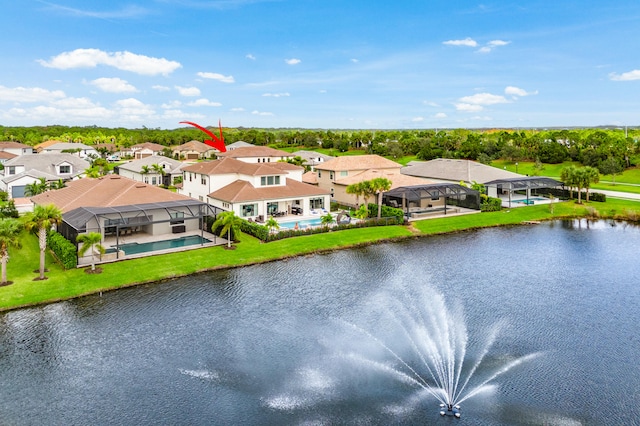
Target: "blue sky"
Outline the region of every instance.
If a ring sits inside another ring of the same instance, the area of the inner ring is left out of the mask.
[[[64,125],[123,127],[177,128],[182,120],[233,127],[292,127],[337,129],[386,129],[640,125],[640,4],[637,0],[595,1],[486,1],[399,0],[395,1],[317,0],[1,0],[0,124],[5,126]]]

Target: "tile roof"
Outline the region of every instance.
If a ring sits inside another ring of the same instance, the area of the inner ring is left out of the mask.
[[[252,146],[246,147],[239,147],[222,153],[218,153],[217,156],[221,158],[237,158],[260,157],[293,157],[292,154],[285,151],[279,150],[265,146]]]
[[[138,144],[131,146],[130,150],[134,150],[147,149],[158,152],[163,150],[166,147],[162,145],[154,143],[149,142],[145,142],[145,143]]]
[[[341,179],[335,181],[335,184],[348,186],[352,184],[371,180],[377,178],[388,178],[392,183],[391,189],[402,186],[423,185],[435,182],[421,177],[416,177],[402,174],[397,171],[385,170],[375,170],[367,170],[357,174]]]
[[[64,213],[80,207],[112,207],[171,201],[192,200],[191,198],[165,189],[135,181],[118,175],[108,175],[97,179],[85,178],[79,180],[68,182],[65,188],[45,192],[31,198],[32,202],[42,205],[49,204],[54,204]]]
[[[192,140],[176,147],[172,148],[173,151],[195,151],[201,153],[205,153],[212,150],[217,151],[216,149],[202,142],[196,140]]]
[[[329,195],[330,191],[321,189],[315,186],[307,184],[291,179],[286,179],[286,186],[270,186],[255,188],[251,183],[242,180],[238,180],[208,195],[210,198],[232,203],[252,201],[274,200],[313,196],[322,196]]]
[[[337,171],[352,170],[383,169],[399,169],[403,166],[400,164],[377,155],[357,155],[353,156],[344,156],[336,157],[321,163],[315,166],[316,169],[321,170]]]
[[[0,142],[0,150],[9,149],[24,149],[31,148],[31,146],[23,144],[18,142],[10,141],[4,141]]]
[[[76,176],[84,172],[90,166],[89,162],[75,155],[67,153],[43,153],[41,154],[27,154],[18,156],[4,162],[4,167],[13,166],[24,166],[26,170],[34,169],[43,172],[53,175],[57,175],[56,166],[66,162],[72,165],[74,173],[71,176]]]
[[[163,164],[168,164],[170,167],[168,171],[170,173],[179,173],[186,164],[182,162],[168,157],[160,156],[150,156],[120,164],[117,168],[121,169],[139,173],[145,165],[148,167],[154,164],[162,165]]]
[[[458,182],[462,181],[483,183],[498,179],[505,179],[522,177],[522,175],[480,163],[468,160],[454,159],[444,159],[440,158],[424,162],[420,161],[413,161],[401,169],[401,173],[409,175],[454,182]]]
[[[285,164],[283,163],[249,163],[227,157],[219,160],[205,161],[183,167],[183,171],[209,175],[232,174],[236,173],[251,176],[276,175],[282,175],[284,170],[279,168],[284,166],[275,166],[275,164]]]

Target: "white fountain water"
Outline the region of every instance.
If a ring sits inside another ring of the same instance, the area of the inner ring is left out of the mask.
[[[454,303],[451,309],[447,308],[447,302],[442,294],[428,287],[424,287],[417,291],[404,289],[384,294],[375,305],[381,308],[377,318],[379,326],[387,331],[373,332],[352,322],[344,323],[346,327],[383,349],[386,357],[380,358],[379,354],[370,356],[358,349],[358,344],[350,344],[350,350],[342,352],[343,358],[390,376],[425,392],[439,401],[441,408],[440,414],[460,415],[459,404],[480,393],[495,388],[492,383],[496,378],[522,363],[536,357],[537,353],[517,357],[488,369],[483,367],[483,363],[496,341],[501,325],[497,324],[490,328],[483,341],[470,353],[469,335],[462,307],[459,303]],[[477,374],[482,367],[482,374]]]

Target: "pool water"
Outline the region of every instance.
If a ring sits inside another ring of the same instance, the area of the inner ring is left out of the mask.
[[[295,229],[295,224],[298,224],[299,229],[304,229],[308,226],[312,227],[319,226],[322,224],[321,218],[315,218],[311,219],[307,219],[298,221],[286,222],[280,222],[280,228],[289,229]]]
[[[119,249],[124,251],[126,255],[136,254],[169,249],[202,244],[211,242],[211,241],[198,235],[192,235],[173,239],[142,243],[129,243],[120,245]]]

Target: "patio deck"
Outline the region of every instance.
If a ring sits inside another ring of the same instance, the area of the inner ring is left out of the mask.
[[[227,240],[210,233],[197,230],[176,234],[173,233],[153,235],[147,233],[141,232],[120,236],[111,236],[105,237],[102,245],[107,249],[115,249],[117,244],[119,245],[136,243],[140,244],[172,240],[179,238],[193,236],[201,236],[210,241],[210,242],[202,244],[196,244],[126,255],[124,251],[105,253],[100,260],[96,252],[95,263],[99,264],[154,255],[192,250],[201,248],[227,244]],[[92,264],[92,258],[89,254],[78,259],[78,267],[83,267]]]

